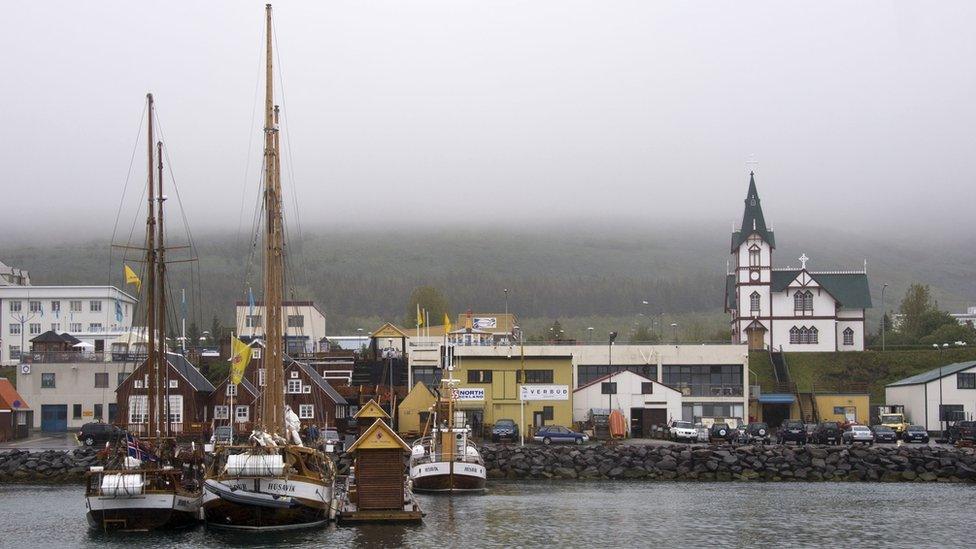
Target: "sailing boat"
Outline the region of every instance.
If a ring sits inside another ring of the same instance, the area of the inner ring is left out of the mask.
[[[433,425],[424,426],[425,435],[413,443],[409,465],[409,475],[416,492],[461,492],[484,491],[486,484],[486,469],[478,448],[470,439],[470,430],[464,423],[464,412],[455,410],[455,393],[461,380],[453,379],[452,354],[449,347],[447,369],[449,377],[442,380],[437,401],[431,416]],[[430,427],[430,435],[425,434]]]
[[[266,7],[266,65],[264,210],[265,214],[264,297],[266,316],[264,363],[266,374],[264,387],[257,387],[261,391],[256,426],[246,446],[220,445],[215,448],[213,460],[206,474],[203,508],[208,525],[224,528],[251,530],[284,530],[321,525],[328,521],[333,502],[336,466],[322,451],[303,446],[298,433],[300,426],[299,417],[284,405],[284,357],[282,325],[284,265],[283,257],[284,245],[281,197],[278,110],[273,104],[272,53],[272,11],[269,3]]]
[[[197,465],[191,453],[189,459],[183,461],[174,439],[162,436],[169,433],[168,415],[170,406],[161,402],[166,390],[160,367],[167,365],[165,335],[165,253],[163,215],[163,184],[162,143],[156,142],[158,179],[154,187],[154,136],[153,131],[154,103],[152,94],[147,94],[148,132],[148,203],[145,257],[147,267],[146,298],[148,349],[146,364],[146,402],[148,443],[144,444],[130,435],[117,446],[104,465],[91,467],[86,474],[86,489],[87,519],[92,528],[103,530],[141,531],[167,527],[185,527],[197,522],[202,495]]]

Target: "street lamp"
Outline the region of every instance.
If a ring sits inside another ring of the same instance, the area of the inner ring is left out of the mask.
[[[588,336],[588,344],[592,343],[592,334],[594,329],[595,328],[591,326],[587,328]]]
[[[607,377],[608,388],[612,387],[611,383],[613,374],[614,373],[612,363],[612,350],[614,342],[618,335],[616,331],[610,331],[608,337],[608,379]],[[613,392],[608,389],[608,423],[609,421],[609,414],[612,410],[612,398]]]
[[[886,321],[885,298],[885,291],[889,284],[883,284],[881,295],[882,314],[881,325],[881,331],[882,351],[886,350],[885,349],[885,343]]]
[[[520,344],[520,374],[519,379],[520,423],[519,429],[520,441],[520,446],[524,446],[525,442],[525,402],[523,392],[525,381],[525,365],[524,342],[524,336],[519,326],[517,325],[513,328]]]
[[[678,324],[676,323],[671,323],[672,331],[673,329],[673,334],[674,344],[678,346],[678,336],[677,332]]]
[[[505,309],[506,319],[508,315],[508,297],[509,289],[505,288],[503,291],[504,292],[505,300]]]

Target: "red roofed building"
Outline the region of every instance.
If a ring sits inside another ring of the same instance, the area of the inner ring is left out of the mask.
[[[0,442],[4,442],[27,437],[32,421],[32,411],[26,402],[18,393],[11,382],[5,378],[0,378]]]

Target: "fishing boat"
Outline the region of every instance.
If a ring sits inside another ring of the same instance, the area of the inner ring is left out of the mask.
[[[420,492],[482,492],[486,486],[486,469],[479,450],[471,440],[471,431],[464,421],[464,412],[455,409],[455,395],[460,381],[453,378],[453,365],[447,364],[448,377],[442,380],[435,403],[422,437],[413,443],[409,463],[409,474],[414,490]]]
[[[87,519],[92,528],[102,530],[141,531],[189,526],[197,522],[202,498],[201,457],[195,450],[180,449],[170,432],[169,409],[163,399],[167,395],[164,376],[160,371],[167,361],[167,350],[164,336],[166,324],[166,267],[163,216],[163,179],[162,142],[154,142],[154,103],[152,94],[147,94],[148,132],[148,208],[145,253],[146,273],[145,295],[148,343],[147,347],[145,411],[147,440],[140,440],[130,434],[115,447],[105,448],[103,465],[92,466],[86,474],[86,491]],[[154,168],[158,170],[155,183]]]
[[[284,236],[281,197],[278,109],[274,104],[272,61],[272,11],[269,3],[266,7],[266,73],[264,171],[264,299],[266,315],[264,360],[265,376],[257,401],[255,427],[245,444],[216,445],[204,483],[203,510],[208,526],[241,530],[286,530],[323,525],[328,521],[334,505],[335,465],[322,451],[304,446],[299,435],[300,423],[298,416],[284,404],[285,386],[283,332]]]

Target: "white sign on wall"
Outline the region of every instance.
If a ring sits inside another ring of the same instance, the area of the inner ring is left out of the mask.
[[[563,385],[522,385],[520,399],[524,401],[550,400],[557,401],[564,401],[569,399],[569,386]]]
[[[485,388],[454,388],[453,393],[454,399],[460,401],[476,401],[485,399]]]
[[[490,329],[495,329],[497,326],[497,319],[494,317],[474,317],[472,321],[472,325],[474,329],[479,329],[483,330]]]

